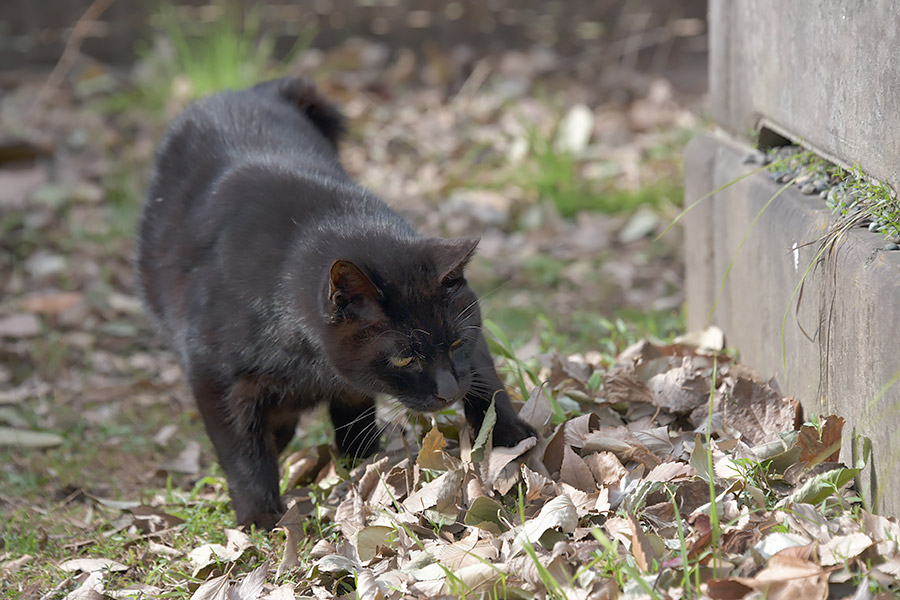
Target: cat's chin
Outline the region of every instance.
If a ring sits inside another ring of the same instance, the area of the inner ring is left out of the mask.
[[[433,412],[441,410],[449,406],[454,401],[447,401],[433,396],[422,398],[406,398],[402,397],[398,399],[402,405],[411,410],[418,412]]]

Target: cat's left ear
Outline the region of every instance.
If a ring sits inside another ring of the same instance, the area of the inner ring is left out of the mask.
[[[457,283],[464,278],[463,270],[475,253],[480,238],[471,236],[451,239],[441,239],[435,254],[435,258],[438,269],[440,283],[448,287]]]
[[[366,273],[359,267],[349,260],[340,259],[333,262],[330,269],[329,278],[329,299],[335,314],[353,315],[357,320],[373,322],[379,319],[380,313],[379,303],[383,298],[383,294]]]

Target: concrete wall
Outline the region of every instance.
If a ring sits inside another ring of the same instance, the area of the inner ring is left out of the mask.
[[[900,370],[900,252],[884,252],[884,239],[861,228],[849,231],[806,277],[800,294],[794,295],[824,236],[832,230],[833,219],[821,198],[801,195],[794,186],[780,195],[750,228],[758,213],[780,188],[763,172],[732,186],[703,203],[685,219],[688,327],[702,327],[708,320],[725,330],[727,343],[740,351],[743,360],[766,375],[776,376],[784,392],[800,398],[807,415],[836,413],[847,419],[842,460],[851,464],[851,438],[860,433],[873,441],[873,459],[865,475],[863,492],[869,499],[881,497],[883,511],[900,516],[900,384],[883,389]],[[741,162],[753,142],[763,144],[766,131],[799,143],[844,166],[859,165],[865,173],[900,190],[900,3],[889,0],[817,2],[813,0],[710,0],[710,110],[720,129],[717,135],[698,136],[686,150],[686,203],[693,201],[757,167]]]
[[[710,79],[711,113],[717,122],[734,136],[749,141],[762,120],[845,166],[859,165],[868,174],[900,190],[900,34],[900,3],[893,0],[836,0],[825,2],[814,0],[710,0]]]
[[[685,218],[688,328],[701,328],[709,319],[725,331],[727,344],[740,350],[742,360],[767,376],[775,376],[784,392],[800,398],[807,416],[837,414],[847,419],[842,460],[852,465],[850,449],[853,434],[865,435],[873,440],[874,456],[865,476],[865,495],[881,494],[883,511],[900,515],[900,435],[900,384],[891,387],[880,400],[876,400],[882,388],[900,369],[900,252],[885,252],[883,238],[861,227],[851,230],[805,279],[802,296],[791,298],[820,247],[818,241],[829,231],[830,213],[818,196],[804,196],[793,186],[776,198],[751,231],[751,222],[782,185],[773,183],[764,171],[726,189],[700,205]],[[748,148],[731,138],[709,135],[693,139],[686,152],[686,199],[690,202],[756,168],[741,161]],[[724,286],[714,312],[712,306],[724,280]],[[733,259],[734,264],[727,280],[724,274]],[[782,323],[784,319],[784,350],[782,354]]]

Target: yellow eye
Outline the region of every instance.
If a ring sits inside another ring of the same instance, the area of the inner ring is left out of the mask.
[[[409,366],[414,359],[411,357],[393,357],[390,359],[393,366],[397,368],[403,368]]]
[[[458,339],[456,340],[450,344],[450,349],[455,349],[459,348],[462,344],[462,339]]]

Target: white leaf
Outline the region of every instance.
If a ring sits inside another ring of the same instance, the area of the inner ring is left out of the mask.
[[[514,556],[522,551],[526,542],[536,544],[542,535],[549,529],[559,528],[566,533],[574,532],[578,522],[577,511],[570,498],[564,494],[552,499],[544,506],[536,517],[525,522],[524,526],[513,542],[510,557]]]
[[[227,575],[221,575],[205,582],[199,586],[192,596],[190,600],[227,600],[227,592],[229,584],[227,579]]]
[[[264,563],[255,569],[241,581],[240,585],[233,589],[238,600],[257,600],[262,592],[269,566],[269,561],[265,561]]]
[[[50,448],[58,446],[63,443],[63,438],[56,433],[17,429],[12,427],[0,426],[0,447],[5,446],[9,446],[28,449],[39,449]]]
[[[587,147],[593,132],[594,114],[585,104],[577,104],[570,109],[560,122],[555,142],[556,150],[578,154]]]
[[[58,566],[65,571],[82,571],[88,573],[99,571],[128,571],[127,566],[112,560],[103,558],[84,558],[80,559],[74,559],[66,561]]]
[[[837,536],[825,543],[819,546],[819,551],[821,559],[820,564],[825,567],[843,563],[857,556],[873,544],[873,540],[863,533],[857,532],[847,535]]]

